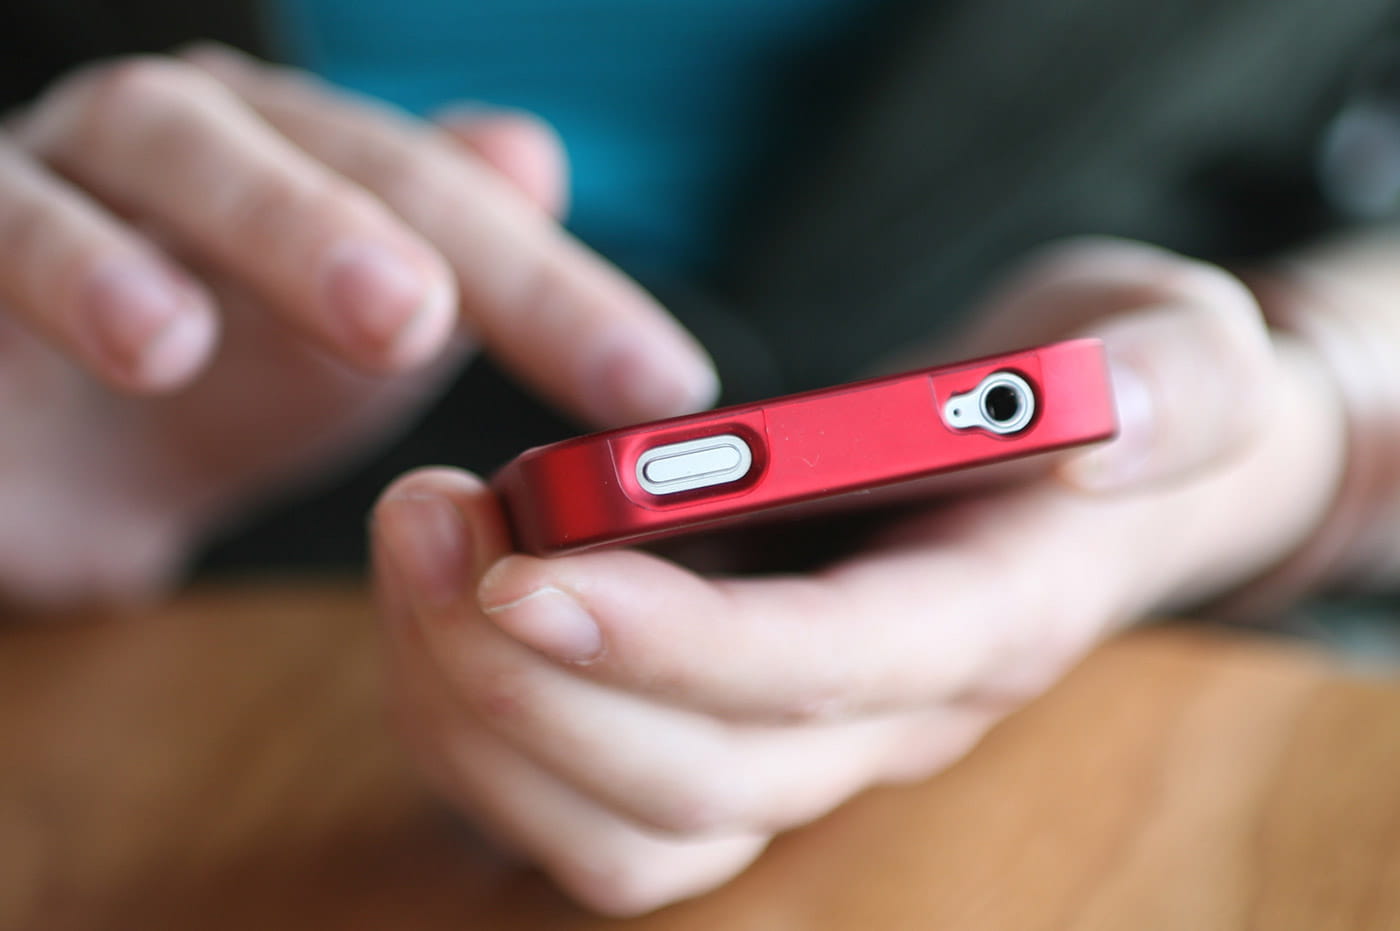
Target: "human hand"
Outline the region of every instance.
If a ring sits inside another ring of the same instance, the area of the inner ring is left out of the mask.
[[[8,438],[0,474],[0,595],[43,603],[140,591],[165,580],[209,527],[277,491],[305,481],[400,430],[478,343],[547,399],[593,423],[613,424],[683,412],[709,402],[715,379],[699,349],[647,295],[557,227],[565,187],[562,151],[549,129],[521,114],[452,119],[437,128],[358,102],[291,72],[270,68],[225,50],[204,48],[182,58],[140,58],[93,66],[60,82],[32,106],[11,116],[0,134],[0,399]]]
[[[584,904],[611,913],[636,913],[711,888],[743,869],[778,831],[810,821],[869,785],[924,777],[956,761],[1002,717],[1046,689],[1102,636],[1151,612],[1208,598],[1257,574],[1295,548],[1327,509],[1342,463],[1342,433],[1334,389],[1303,349],[1266,331],[1250,292],[1225,272],[1147,246],[1091,240],[1048,253],[994,297],[983,319],[1008,337],[997,348],[1085,332],[1104,338],[1113,364],[1123,434],[1117,441],[1069,460],[1054,477],[955,503],[914,508],[864,551],[808,575],[706,578],[647,553],[619,549],[546,560],[511,554],[497,503],[477,479],[448,469],[414,473],[388,489],[375,511],[373,543],[397,722],[423,770],[446,797],[506,843],[525,852]]]

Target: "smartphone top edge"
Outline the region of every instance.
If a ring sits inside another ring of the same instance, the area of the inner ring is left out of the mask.
[[[576,444],[625,436],[636,430],[662,428],[701,418],[721,418],[752,411],[763,406],[823,395],[834,390],[855,390],[905,378],[982,365],[1000,359],[1030,353],[1089,351],[1102,355],[1103,341],[1096,337],[1077,337],[1069,339],[910,369],[812,389],[714,408],[655,421],[649,421],[588,433],[526,450],[520,456],[525,457],[539,450],[556,449]]]

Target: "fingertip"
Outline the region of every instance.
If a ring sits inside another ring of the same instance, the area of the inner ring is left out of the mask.
[[[230,77],[244,73],[253,61],[247,54],[225,43],[207,39],[201,39],[177,47],[173,53],[175,57],[208,71],[218,77]]]
[[[375,551],[391,564],[392,572],[401,582],[408,601],[430,613],[470,602],[473,590],[484,568],[500,557],[508,545],[500,511],[488,486],[473,474],[445,467],[430,467],[413,471],[392,483],[382,494],[371,512],[371,534]]]
[[[595,422],[608,427],[619,426],[692,413],[707,409],[715,403],[720,391],[719,378],[707,353],[685,334],[678,334],[679,338],[663,334],[649,337],[642,331],[624,333],[606,344],[585,374],[584,411]]]
[[[1140,282],[1155,276],[1159,270],[1186,261],[1184,257],[1155,244],[1107,235],[1087,234],[1053,240],[1031,251],[1021,268],[1021,273],[1026,279],[1056,282],[1086,279],[1097,281],[1119,279]]]
[[[713,407],[720,395],[721,389],[720,379],[710,356],[696,345],[689,368],[678,380],[671,395],[663,400],[675,414],[685,414],[697,412]]]
[[[403,474],[390,483],[380,495],[375,505],[376,509],[392,499],[408,496],[423,495],[437,495],[468,505],[481,496],[490,494],[488,486],[482,478],[469,471],[445,466],[427,466],[415,469]]]
[[[154,339],[140,357],[135,371],[136,383],[142,390],[151,393],[169,393],[188,385],[202,372],[213,355],[217,341],[219,328],[217,315],[207,305],[191,308],[180,315]]]
[[[535,114],[519,110],[460,104],[436,114],[434,119],[452,138],[464,145],[508,180],[530,200],[551,216],[561,220],[568,209],[568,157],[562,139],[553,126]]]
[[[382,492],[370,511],[368,526],[376,600],[389,631],[413,639],[418,636],[417,609],[426,602],[451,601],[455,592],[467,585],[464,576],[471,558],[470,533],[463,530],[464,516],[451,495],[479,487],[480,481],[470,474],[447,469],[433,468],[416,470],[399,477]],[[437,524],[436,539],[424,540],[424,524]]]
[[[422,302],[411,314],[403,325],[389,337],[382,348],[378,368],[386,374],[395,374],[415,370],[437,358],[447,346],[457,325],[457,294],[449,276],[440,275],[433,284]]]
[[[432,359],[445,345],[453,329],[456,315],[456,286],[444,260],[421,249],[387,245],[375,240],[354,239],[337,242],[325,256],[321,292],[326,324],[342,352],[364,369],[381,374],[393,374],[417,367]]]
[[[209,362],[217,342],[219,322],[211,299],[196,282],[147,258],[129,258],[101,264],[89,277],[72,324],[72,337],[98,375],[119,391],[136,395],[162,394],[177,390],[195,378]]]

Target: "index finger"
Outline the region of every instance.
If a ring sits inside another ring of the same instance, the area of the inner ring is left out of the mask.
[[[303,77],[261,66],[231,52],[204,47],[188,56],[242,96],[265,118],[299,146],[372,191],[438,247],[456,270],[463,314],[488,350],[552,401],[597,423],[618,424],[679,414],[708,405],[717,389],[713,370],[698,344],[640,287],[570,236],[488,167],[439,134],[399,119],[382,109],[322,89]]]
[[[548,560],[512,555],[496,564],[483,578],[478,593],[483,612],[506,633],[588,677],[733,720],[776,722],[830,720],[962,697],[973,692],[1018,692],[1040,686],[1041,670],[1058,670],[1095,636],[1097,624],[1120,614],[1121,581],[1130,577],[1126,556],[1063,543],[1092,539],[1092,531],[1112,533],[1098,513],[1105,505],[1043,485],[1028,492],[978,504],[965,518],[945,515],[914,531],[912,540],[874,551],[815,575],[709,580],[656,557],[635,551],[602,552]]]

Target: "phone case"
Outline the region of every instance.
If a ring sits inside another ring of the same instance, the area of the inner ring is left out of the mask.
[[[638,543],[757,518],[797,516],[815,511],[886,503],[903,496],[929,496],[963,486],[998,482],[1046,467],[1045,455],[1113,437],[1116,423],[1102,344],[1097,340],[1082,339],[602,432],[532,449],[505,465],[492,480],[520,551],[549,556],[606,545]]]

